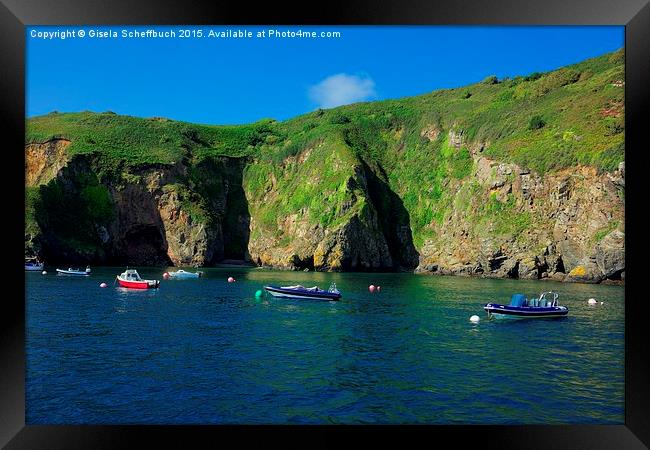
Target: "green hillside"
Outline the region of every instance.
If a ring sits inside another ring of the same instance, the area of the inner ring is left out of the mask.
[[[624,116],[613,117],[623,107],[624,91],[613,83],[624,80],[624,52],[620,50],[545,74],[536,73],[504,80],[488,77],[482,82],[456,89],[447,89],[409,98],[357,104],[311,113],[283,122],[270,119],[239,126],[204,126],[158,118],[144,119],[119,115],[109,112],[98,114],[87,112],[64,114],[54,113],[29,119],[27,123],[27,142],[41,142],[54,137],[63,137],[73,141],[70,151],[74,153],[100,153],[108,158],[122,160],[131,165],[175,162],[188,155],[194,158],[210,156],[253,156],[276,161],[299,151],[324,136],[335,136],[349,143],[357,155],[391,161],[387,148],[393,145],[434,153],[439,152],[445,142],[420,143],[419,129],[426,124],[436,124],[442,129],[463,129],[468,141],[491,141],[486,154],[525,165],[540,172],[576,164],[586,164],[610,171],[623,156],[622,148]]]

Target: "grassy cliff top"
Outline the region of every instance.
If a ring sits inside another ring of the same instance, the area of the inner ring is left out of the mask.
[[[516,163],[542,173],[551,170],[580,164],[594,166],[601,170],[613,170],[624,158],[624,54],[623,49],[553,71],[501,80],[491,76],[478,83],[459,88],[438,90],[424,95],[399,99],[354,104],[327,110],[319,110],[282,122],[267,119],[247,125],[229,126],[199,125],[160,118],[139,118],[106,112],[52,113],[27,120],[26,143],[33,143],[62,138],[72,141],[67,150],[72,154],[96,154],[108,162],[119,161],[121,165],[134,167],[152,164],[172,164],[184,158],[196,161],[212,156],[253,157],[259,161],[280,162],[326,140],[347,146],[353,154],[371,164],[379,164],[389,170],[399,165],[404,158],[404,150],[411,161],[444,155],[449,146],[447,137],[452,130],[466,147],[479,143],[485,145],[484,154],[497,160]],[[422,130],[430,130],[429,136],[422,136]],[[461,166],[457,174],[462,178],[464,172]]]

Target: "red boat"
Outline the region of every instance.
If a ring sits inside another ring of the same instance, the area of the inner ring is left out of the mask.
[[[143,280],[139,275],[137,271],[133,269],[128,269],[121,274],[117,276],[117,280],[120,286],[127,288],[135,289],[139,289],[158,288],[160,283],[159,280]]]

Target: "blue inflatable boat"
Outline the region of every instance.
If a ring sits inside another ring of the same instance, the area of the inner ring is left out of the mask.
[[[515,319],[526,318],[557,318],[566,316],[568,313],[568,307],[558,305],[558,300],[559,294],[550,291],[540,294],[540,298],[535,298],[527,299],[525,295],[521,294],[513,294],[509,305],[505,305],[494,303],[489,303],[484,306],[489,318],[511,318]]]

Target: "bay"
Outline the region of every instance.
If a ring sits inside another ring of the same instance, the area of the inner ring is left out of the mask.
[[[142,277],[162,280],[160,289],[140,291],[113,286],[113,280],[124,268],[101,267],[82,278],[26,272],[26,424],[369,424],[576,424],[624,424],[624,287],[614,286],[418,275],[407,273],[349,273],[293,272],[248,268],[207,268],[202,278],[194,280],[163,280],[161,268],[137,268]],[[558,291],[560,303],[570,309],[568,317],[560,319],[505,321],[488,320],[482,306],[489,302],[508,303],[511,293],[520,292],[531,296],[547,290]],[[255,292],[268,284],[318,286],[325,289],[334,281],[343,295],[340,302],[255,298]],[[381,293],[369,293],[369,284],[381,285]],[[588,306],[587,298],[597,298],[598,306]],[[481,319],[477,325],[468,320],[476,313]]]

